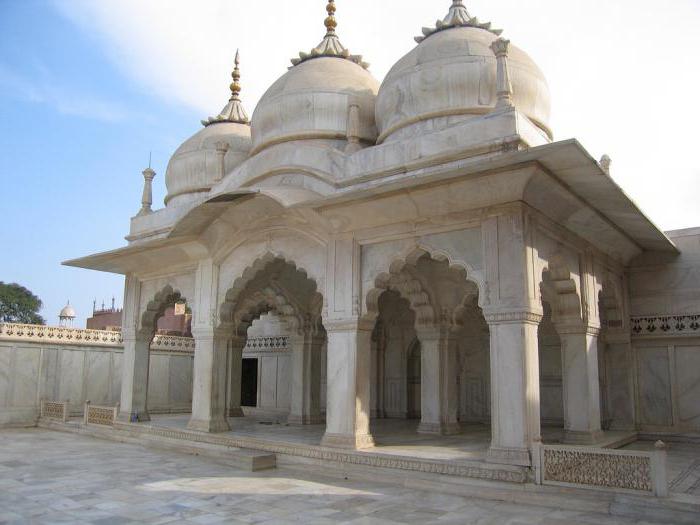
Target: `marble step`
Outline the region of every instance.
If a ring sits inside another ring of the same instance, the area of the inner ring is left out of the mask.
[[[275,468],[277,463],[276,454],[267,452],[236,447],[224,446],[192,441],[188,441],[157,435],[133,433],[109,426],[91,425],[86,426],[76,421],[72,421],[65,423],[53,420],[39,420],[39,426],[43,428],[86,435],[97,438],[155,448],[216,459],[219,462],[244,471],[253,472]]]

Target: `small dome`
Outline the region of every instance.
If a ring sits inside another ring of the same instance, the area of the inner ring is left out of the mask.
[[[490,112],[495,107],[497,99],[497,59],[490,47],[501,32],[490,30],[490,24],[482,24],[475,18],[469,16],[461,2],[454,2],[446,20],[438,22],[436,29],[424,29],[425,37],[417,38],[421,43],[393,66],[380,88],[376,104],[376,119],[379,132],[379,142],[386,140],[398,140],[419,131],[437,129]],[[513,100],[515,107],[549,135],[550,95],[546,79],[536,64],[525,52],[511,45],[508,56],[509,71],[513,90]]]
[[[251,146],[251,138],[250,127],[245,124],[221,121],[206,126],[182,144],[171,158],[166,172],[165,181],[168,192],[165,200],[166,206],[186,201],[194,194],[206,192],[224,175],[228,173],[247,159]],[[223,174],[221,168],[221,155],[224,159]]]
[[[377,133],[375,122],[375,100],[379,85],[378,81],[362,66],[348,59],[330,56],[322,56],[304,61],[293,67],[270,87],[260,100],[253,114],[252,125],[253,154],[271,145],[294,140],[317,139],[345,139],[347,135],[349,110],[351,105],[359,106],[359,128],[356,133],[360,140],[371,143],[375,142]]]
[[[74,308],[69,303],[60,311],[59,316],[59,318],[75,318],[76,316],[76,312]]]
[[[247,159],[251,148],[251,134],[248,117],[239,97],[241,91],[240,78],[240,56],[237,50],[235,58],[235,67],[232,73],[231,96],[227,104],[217,116],[201,121],[205,127],[183,143],[170,159],[166,173],[165,180],[168,193],[165,199],[165,205],[188,201],[195,195],[208,191],[227,174]]]

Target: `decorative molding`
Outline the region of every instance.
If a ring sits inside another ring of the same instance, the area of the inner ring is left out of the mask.
[[[106,347],[120,348],[124,346],[124,338],[120,331],[110,331],[36,325],[5,323],[0,323],[0,340],[29,342],[36,343],[64,344],[69,345]],[[152,351],[160,351],[192,353],[195,347],[195,340],[191,338],[165,335],[155,335],[150,346]]]
[[[92,424],[108,426],[113,426],[117,418],[119,411],[119,403],[112,407],[94,405],[93,406],[89,400],[85,402],[84,415],[84,424],[87,425]]]
[[[246,342],[246,345],[243,350],[245,352],[274,352],[287,351],[289,348],[289,336],[265,336],[261,337],[249,337]]]
[[[523,322],[530,323],[539,324],[543,318],[542,314],[529,311],[516,311],[512,312],[489,312],[491,313],[484,312],[484,316],[488,324],[502,324],[519,323]]]
[[[687,315],[670,315],[639,317],[632,317],[630,323],[632,336],[640,337],[649,336],[661,337],[664,336],[700,336],[700,314],[693,314]]]

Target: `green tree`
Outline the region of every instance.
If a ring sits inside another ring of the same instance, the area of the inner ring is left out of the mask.
[[[38,313],[42,306],[42,301],[29,290],[22,286],[16,283],[6,284],[0,280],[0,322],[13,323],[36,324],[44,325],[45,321]]]

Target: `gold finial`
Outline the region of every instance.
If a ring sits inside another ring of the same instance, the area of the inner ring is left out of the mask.
[[[335,30],[337,27],[337,22],[335,18],[336,7],[334,0],[329,0],[326,9],[328,16],[325,20],[324,24],[327,30],[327,36],[335,34]]]
[[[240,78],[241,78],[239,66],[240,64],[240,55],[238,49],[235,56],[235,67],[232,73],[233,82],[230,86],[230,88],[232,95],[230,100],[239,100],[239,96],[242,89],[240,83]]]
[[[240,70],[240,54],[237,49],[234,62],[235,66],[231,76],[233,81],[230,85],[231,96],[227,104],[217,116],[201,121],[204,126],[224,122],[243,124],[249,124],[249,119],[239,96],[242,89],[240,82],[241,77]]]

